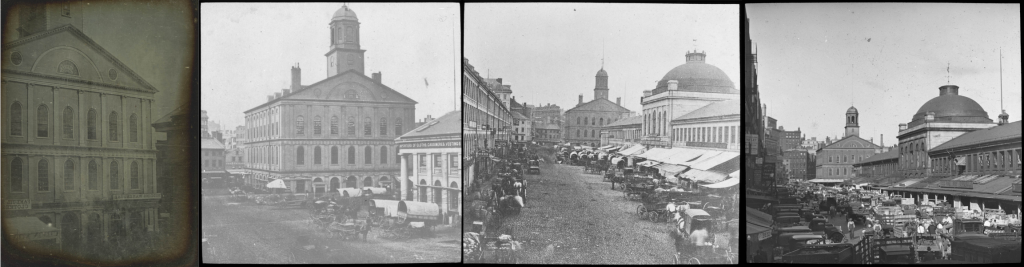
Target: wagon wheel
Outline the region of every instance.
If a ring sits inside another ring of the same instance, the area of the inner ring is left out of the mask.
[[[648,214],[648,220],[650,220],[652,222],[657,222],[657,221],[660,216],[660,214],[656,211],[649,211]]]
[[[643,204],[637,206],[636,213],[639,217],[640,216],[645,212],[647,211]]]
[[[673,258],[673,265],[680,265],[681,263],[680,257],[679,253],[676,253]]]
[[[695,257],[691,257],[693,258],[690,258],[687,264],[692,265],[699,265],[701,264],[699,260]]]

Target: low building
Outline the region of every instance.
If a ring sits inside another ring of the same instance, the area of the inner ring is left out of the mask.
[[[601,134],[602,145],[631,146],[635,144],[639,144],[642,137],[640,133],[643,116],[632,116],[615,121],[612,123],[602,127]]]
[[[228,173],[226,171],[226,157],[224,145],[215,139],[209,138],[203,138],[201,141],[201,147],[202,177],[204,181],[217,182],[223,183],[224,179],[228,177]]]
[[[400,174],[399,178],[401,182],[399,189],[400,199],[437,204],[445,218],[445,222],[451,224],[461,224],[460,217],[462,213],[460,195],[462,191],[463,178],[460,165],[462,143],[461,134],[461,111],[452,111],[437,119],[418,127],[396,139],[400,161]]]
[[[898,150],[891,149],[884,153],[876,154],[857,163],[853,164],[855,171],[857,177],[855,183],[891,184],[901,179],[899,169]]]
[[[560,127],[556,124],[552,123],[542,124],[534,128],[534,139],[538,144],[551,145],[558,144],[562,143],[562,138],[561,131]]]
[[[810,160],[810,155],[804,150],[795,148],[784,151],[783,155],[784,163],[788,168],[787,172],[789,180],[809,180],[807,175],[809,167],[806,167],[810,164],[813,166],[814,162]]]

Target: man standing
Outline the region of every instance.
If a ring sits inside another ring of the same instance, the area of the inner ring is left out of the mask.
[[[985,219],[987,220],[984,220],[984,228],[982,229],[982,233],[987,233],[988,230],[992,225],[990,221],[990,220]]]
[[[849,237],[852,239],[854,235],[854,233],[855,223],[852,221],[848,219],[848,223],[847,224],[849,232]]]

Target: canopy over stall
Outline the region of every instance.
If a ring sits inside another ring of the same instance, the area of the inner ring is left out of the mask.
[[[364,187],[363,189],[364,193],[366,193],[374,195],[385,194],[387,191],[387,189],[382,187]]]
[[[287,185],[286,185],[282,179],[277,179],[267,184],[266,187],[272,189],[288,189]]]
[[[628,156],[641,153],[645,150],[644,146],[640,145],[635,145],[631,147],[620,152],[619,153],[623,155]]]
[[[363,195],[363,191],[359,189],[355,188],[340,188],[338,189],[337,189],[339,193],[342,197],[358,197]]]
[[[368,204],[371,208],[375,208],[383,211],[383,216],[388,217],[394,217],[398,216],[398,208],[400,201],[390,200],[367,200]]]
[[[718,183],[705,185],[701,185],[701,186],[709,188],[725,188],[735,186],[737,186],[739,182],[739,178],[735,177],[730,178],[723,181]]]
[[[691,170],[679,175],[685,178],[696,182],[711,183],[717,183],[723,181],[728,175],[710,171],[705,171],[697,169],[689,169]]]
[[[440,210],[437,204],[433,203],[406,201],[400,201],[397,210],[400,215],[404,213],[408,220],[415,221],[435,221],[440,219]]]

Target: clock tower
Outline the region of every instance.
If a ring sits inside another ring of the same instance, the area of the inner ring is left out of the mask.
[[[330,48],[329,52],[326,54],[327,60],[328,77],[336,75],[350,70],[354,70],[360,73],[364,73],[364,54],[365,50],[360,50],[359,39],[359,23],[355,13],[344,4],[343,7],[334,13],[330,26],[331,31]]]

